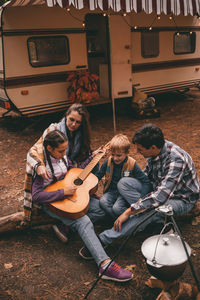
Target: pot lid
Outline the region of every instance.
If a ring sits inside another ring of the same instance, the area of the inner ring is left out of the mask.
[[[146,259],[154,264],[169,266],[182,264],[183,263],[187,260],[187,256],[183,245],[181,241],[180,237],[175,234],[164,234],[162,235],[157,235],[150,237],[143,242],[141,249],[142,253]],[[189,255],[191,255],[191,249],[189,245],[185,242],[186,247]]]

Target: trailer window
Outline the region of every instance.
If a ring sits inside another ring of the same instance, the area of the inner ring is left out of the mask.
[[[174,54],[180,54],[193,53],[195,52],[196,38],[196,33],[194,32],[176,32],[174,35]]]
[[[141,32],[141,48],[142,56],[145,58],[153,57],[157,57],[159,54],[159,36],[158,32]]]
[[[69,48],[69,44],[68,39],[66,36],[44,36],[42,37],[32,37],[27,40],[28,51],[29,55],[29,61],[32,67],[40,67],[56,65],[68,64],[70,60]]]

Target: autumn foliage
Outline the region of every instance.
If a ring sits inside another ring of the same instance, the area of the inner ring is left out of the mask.
[[[98,83],[99,77],[96,75],[86,71],[82,71],[78,72],[71,72],[67,78],[67,82],[71,83],[70,84],[67,90],[69,95],[69,99],[73,102],[82,103],[88,103],[92,101],[93,100],[99,100]]]

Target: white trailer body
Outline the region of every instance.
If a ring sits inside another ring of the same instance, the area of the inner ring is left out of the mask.
[[[0,53],[0,106],[10,110],[14,110],[23,115],[30,116],[64,110],[72,103],[68,96],[66,78],[72,72],[78,72],[82,70],[86,70],[99,76],[99,87],[100,99],[92,101],[88,105],[96,105],[109,102],[113,99],[126,98],[131,98],[135,88],[148,94],[152,94],[198,86],[200,81],[200,30],[198,17],[190,14],[186,15],[163,14],[157,15],[157,11],[153,10],[151,14],[132,10],[128,14],[121,11],[95,9],[91,11],[87,6],[80,10],[74,7],[68,9],[57,6],[49,7],[45,4],[20,6],[11,1],[9,5],[3,6],[1,10]]]

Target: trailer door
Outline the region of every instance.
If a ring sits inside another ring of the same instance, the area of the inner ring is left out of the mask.
[[[127,22],[130,23],[129,17],[126,15],[126,23],[123,16],[111,15],[109,18],[110,42],[111,52],[111,78],[112,94],[112,98],[117,98],[132,97],[132,85],[131,54],[131,29]]]

